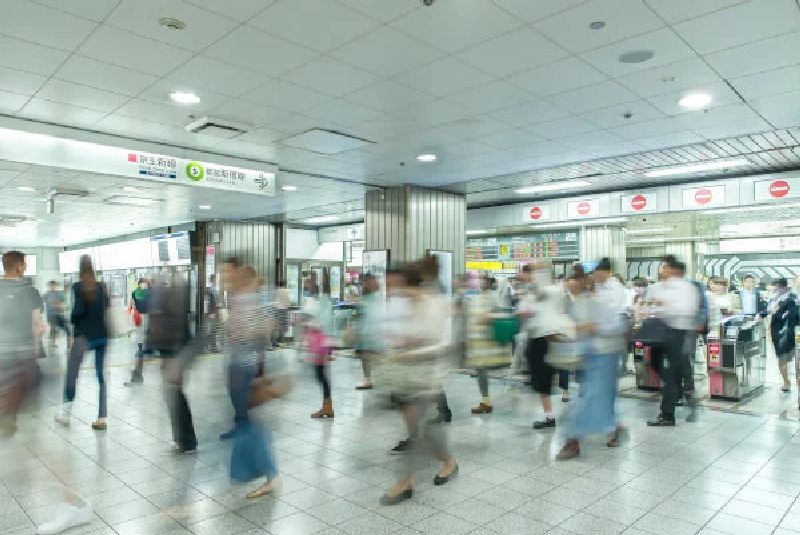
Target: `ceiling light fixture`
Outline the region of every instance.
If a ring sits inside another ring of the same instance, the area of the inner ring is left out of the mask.
[[[643,49],[645,50],[633,50],[622,53],[618,58],[619,62],[628,64],[632,64],[645,62],[653,58],[655,54],[653,50]]]
[[[17,190],[24,192],[35,192],[36,190],[35,188],[28,186],[19,186],[18,185]]]
[[[419,162],[428,163],[435,162],[437,159],[437,155],[433,153],[422,153],[424,154],[419,154],[416,158]]]
[[[120,205],[143,206],[151,206],[161,202],[161,200],[157,199],[117,195],[105,199],[105,202],[109,204]]]
[[[195,93],[188,91],[176,91],[170,94],[170,98],[175,102],[181,104],[186,104],[190,105],[199,103],[201,99]]]
[[[569,188],[579,188],[593,185],[589,182],[584,180],[571,180],[567,181],[540,184],[515,190],[515,193],[520,194],[527,194],[540,192],[557,191],[563,191]]]
[[[213,207],[210,205],[200,205],[199,204],[198,209],[203,210],[209,210]]]
[[[588,25],[589,29],[595,31],[600,30],[605,28],[606,24],[604,21],[595,21],[593,22],[592,22]]]
[[[314,224],[319,223],[324,223],[336,221],[340,219],[334,215],[328,215],[326,216],[322,216],[310,218],[303,220],[304,223]]]
[[[653,234],[659,234],[673,231],[673,227],[662,227],[660,228],[655,228],[633,229],[627,229],[626,233],[630,235]]]
[[[646,177],[653,178],[685,174],[701,172],[748,165],[751,163],[745,158],[737,158],[739,159],[717,160],[662,169],[658,169],[645,173]]]
[[[543,229],[551,229],[574,228],[585,226],[609,224],[624,223],[628,221],[628,218],[622,217],[618,217],[614,218],[603,218],[591,220],[584,220],[546,224],[532,224],[527,227],[534,228],[538,230]]]
[[[710,94],[703,92],[699,92],[695,93],[690,93],[683,96],[677,103],[682,107],[688,109],[699,109],[704,108],[712,102],[712,97]]]
[[[173,31],[178,31],[182,30],[186,28],[186,23],[178,19],[168,17],[163,18],[159,19],[159,25],[164,28]]]
[[[281,187],[282,191],[284,191],[288,192],[295,191],[298,189],[297,186],[291,185],[285,185]]]
[[[474,230],[468,230],[466,231],[466,235],[481,235],[489,233],[490,231],[486,229],[478,229]]]

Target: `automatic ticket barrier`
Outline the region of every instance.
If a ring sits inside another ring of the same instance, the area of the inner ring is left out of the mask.
[[[723,321],[718,332],[709,333],[708,346],[708,368],[710,397],[715,398],[737,401],[763,387],[766,373],[766,351],[765,324],[758,317],[734,316]]]
[[[634,341],[634,365],[636,376],[636,384],[638,389],[642,390],[657,391],[661,389],[661,380],[657,370],[652,361],[654,357],[654,353],[651,347],[640,341]]]

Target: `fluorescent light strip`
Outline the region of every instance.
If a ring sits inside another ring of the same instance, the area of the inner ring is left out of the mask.
[[[323,223],[337,221],[340,219],[336,216],[332,215],[322,216],[307,219],[303,220],[304,223],[308,223],[312,224],[317,223]]]
[[[490,231],[486,229],[481,229],[477,230],[468,230],[466,231],[466,235],[477,235],[488,234]]]
[[[541,192],[555,191],[573,188],[585,187],[593,185],[589,182],[584,180],[571,180],[569,181],[541,184],[515,190],[515,193],[520,194],[527,194]]]
[[[714,240],[715,238],[708,236],[691,236],[689,237],[659,238],[644,238],[635,240],[631,240],[626,242],[627,244],[648,243],[661,243],[665,242],[688,241],[703,241]]]
[[[535,224],[529,225],[530,228],[535,229],[545,229],[568,228],[572,228],[585,226],[620,223],[628,222],[628,218],[621,217],[619,218],[604,218],[591,220],[580,220],[560,223],[542,224]]]
[[[657,234],[670,232],[674,230],[672,227],[663,227],[661,228],[655,228],[633,229],[627,229],[626,234],[630,235],[653,234]]]
[[[750,164],[749,160],[742,158],[737,159],[711,161],[663,169],[658,169],[645,173],[645,176],[652,178],[677,175],[694,173],[748,165]]]
[[[793,203],[791,204],[763,205],[748,206],[714,209],[706,211],[705,214],[720,214],[741,212],[758,211],[771,210],[785,208],[800,207],[800,203]]]

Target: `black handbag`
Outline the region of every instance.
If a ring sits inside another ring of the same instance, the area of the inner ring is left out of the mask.
[[[663,348],[667,345],[669,338],[670,328],[661,318],[646,318],[642,323],[640,329],[634,335],[632,340],[641,342],[643,345],[659,349]]]

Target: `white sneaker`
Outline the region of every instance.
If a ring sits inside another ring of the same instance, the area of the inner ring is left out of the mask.
[[[56,414],[54,417],[54,421],[57,423],[61,424],[63,426],[68,427],[70,424],[70,418],[68,415],[62,414]]]
[[[56,519],[44,523],[39,526],[37,530],[37,535],[54,535],[67,530],[73,527],[90,523],[93,519],[92,506],[88,504],[81,508],[70,505],[66,507]]]

